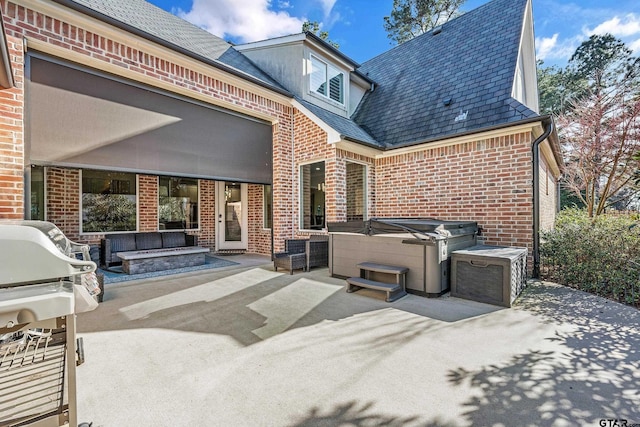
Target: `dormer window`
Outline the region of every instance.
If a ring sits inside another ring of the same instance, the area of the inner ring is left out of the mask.
[[[344,81],[345,83],[344,73],[335,67],[323,61],[312,55],[311,60],[312,69],[311,76],[311,91],[321,95],[339,103],[344,105]]]

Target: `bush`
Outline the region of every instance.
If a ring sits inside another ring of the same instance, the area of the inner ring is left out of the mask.
[[[541,233],[541,251],[542,273],[545,279],[552,280],[562,284],[628,304],[640,307],[640,225],[637,214],[604,214],[590,219],[584,210],[574,208],[563,210],[558,216],[555,230]]]

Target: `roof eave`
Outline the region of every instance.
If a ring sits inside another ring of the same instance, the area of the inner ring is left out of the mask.
[[[330,51],[334,55],[340,58],[351,65],[356,69],[360,67],[360,64],[355,61],[343,53],[326,41],[322,39],[313,33],[309,31],[304,33],[310,40],[320,44],[324,48]]]
[[[342,140],[343,140],[363,145],[372,148],[379,150],[385,150],[386,148],[387,147],[381,144],[375,144],[367,141],[359,140],[355,138],[341,134],[340,136]]]
[[[391,146],[387,144],[385,150],[390,150],[415,146],[451,139],[463,137],[475,134],[494,131],[522,125],[530,124],[538,122],[547,122],[550,118],[550,116],[538,116],[500,124],[475,129],[463,132],[435,137],[422,140],[399,144]]]
[[[290,92],[274,86],[220,62],[212,60],[168,41],[113,18],[88,7],[77,3],[72,0],[51,0],[54,2],[74,10],[118,28],[172,50],[228,73],[270,90],[289,97],[293,96]]]

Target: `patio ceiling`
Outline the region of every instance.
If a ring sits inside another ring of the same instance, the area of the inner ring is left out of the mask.
[[[272,133],[271,124],[216,107],[170,94],[85,68],[65,63],[32,53],[28,58],[28,87],[27,98],[28,118],[25,124],[27,131],[27,162],[34,164],[131,171],[135,172],[196,177],[260,183],[272,183]]]

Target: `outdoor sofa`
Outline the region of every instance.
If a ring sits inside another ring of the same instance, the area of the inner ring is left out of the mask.
[[[183,232],[142,232],[140,233],[128,233],[107,235],[101,241],[101,249],[100,253],[101,261],[101,265],[107,268],[114,264],[120,264],[122,260],[116,253],[124,252],[187,247],[197,247],[197,236],[190,235]]]

